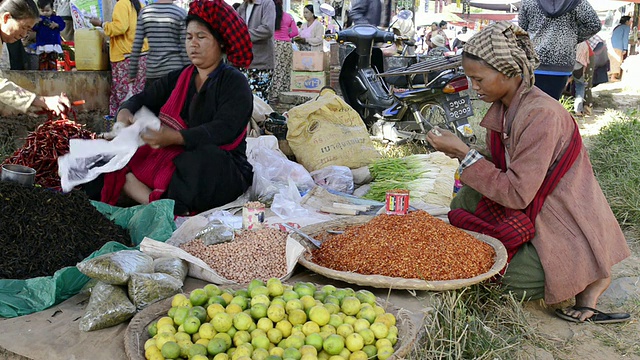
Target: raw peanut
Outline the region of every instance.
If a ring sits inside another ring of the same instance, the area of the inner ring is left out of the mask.
[[[199,238],[179,246],[184,250],[204,261],[222,277],[241,283],[245,283],[257,278],[265,281],[272,277],[280,278],[287,274],[286,259],[286,245],[287,233],[274,228],[265,228],[257,230],[245,230],[236,232],[235,239],[231,242],[207,246]]]
[[[440,220],[423,211],[416,211],[405,215],[379,215],[366,224],[347,228],[343,234],[326,237],[320,249],[313,251],[311,260],[319,265],[336,270],[351,272],[367,275],[380,275],[394,277],[423,279],[429,281],[461,279],[470,278],[487,272],[494,263],[495,251],[491,246],[477,239],[463,231]]]

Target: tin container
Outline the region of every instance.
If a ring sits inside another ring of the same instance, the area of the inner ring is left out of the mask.
[[[254,230],[261,229],[263,225],[265,213],[265,205],[259,202],[249,202],[243,206],[242,217],[242,223],[243,229],[248,230]]]
[[[385,206],[386,214],[391,215],[405,215],[408,213],[409,205],[409,191],[401,189],[397,189],[393,190],[386,191],[386,199]]]
[[[13,164],[4,164],[1,169],[0,178],[1,181],[15,182],[25,186],[33,186],[35,181],[36,170],[32,168],[25,166]]]

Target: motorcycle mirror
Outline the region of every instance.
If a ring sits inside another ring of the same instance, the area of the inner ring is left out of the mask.
[[[328,4],[325,3],[320,5],[320,10],[323,14],[331,17],[335,16],[335,11],[334,7]]]

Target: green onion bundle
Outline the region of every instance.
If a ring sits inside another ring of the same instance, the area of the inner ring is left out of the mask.
[[[440,152],[413,155],[402,158],[391,158],[374,161],[368,168],[374,179],[368,192],[364,197],[368,199],[379,201],[385,201],[386,191],[396,189],[405,189],[410,191],[410,200],[421,200],[428,204],[442,206],[449,206],[453,194],[454,174],[458,166],[458,161],[450,158]]]

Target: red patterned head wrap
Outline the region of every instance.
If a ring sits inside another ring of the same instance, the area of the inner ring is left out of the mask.
[[[251,63],[253,59],[252,48],[252,44],[247,26],[244,21],[233,8],[222,0],[195,0],[190,3],[188,14],[197,16],[208,23],[214,31],[218,32],[222,37],[228,60],[231,64],[237,67],[247,68]]]

